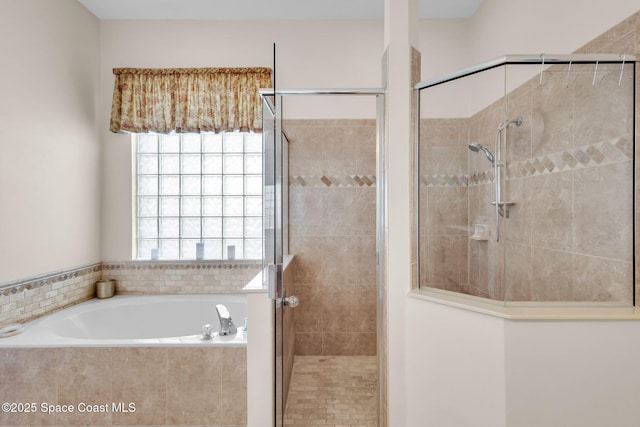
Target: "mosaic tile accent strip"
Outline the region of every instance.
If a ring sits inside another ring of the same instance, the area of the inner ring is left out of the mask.
[[[22,323],[69,306],[91,299],[95,293],[95,282],[101,279],[101,264],[93,264],[85,266],[2,284],[0,296],[0,326],[15,322]]]
[[[257,267],[261,267],[261,261],[234,261],[234,263],[213,261],[211,262],[199,262],[199,263],[187,261],[183,262],[149,262],[141,261],[114,263],[102,263],[102,270],[106,271],[115,270],[177,270],[181,269],[186,270],[236,270],[249,269],[253,270]]]
[[[552,153],[508,165],[506,174],[507,178],[519,178],[561,172],[565,171],[609,164],[616,162],[631,160],[633,157],[633,144],[629,141],[622,137],[594,144],[581,146],[574,149],[565,151]]]
[[[79,267],[75,269],[65,270],[45,275],[41,275],[4,283],[0,283],[1,296],[7,296],[28,290],[33,290],[48,285],[53,285],[60,282],[63,282],[89,274],[99,272],[101,271],[101,264],[95,264],[87,266]]]
[[[432,187],[453,186],[457,187],[462,186],[467,186],[469,182],[469,176],[465,174],[456,175],[436,174],[421,175],[421,184]]]
[[[347,175],[345,176],[290,176],[289,181],[291,187],[333,187],[346,188],[369,187],[375,187],[376,181],[376,177],[373,175]]]
[[[238,261],[231,263],[214,261],[196,263],[186,262],[130,262],[94,264],[0,284],[0,326],[10,323],[25,322],[61,309],[93,298],[95,294],[95,282],[104,279],[116,279],[116,294],[138,294],[187,293],[191,294],[208,293],[240,293],[242,289],[262,268],[262,263],[254,261]]]
[[[621,137],[607,141],[594,144],[581,146],[571,150],[552,153],[521,161],[507,164],[506,171],[506,178],[511,179],[541,175],[604,165],[633,159],[633,144],[627,139]],[[493,168],[467,175],[462,173],[454,175],[440,174],[425,174],[420,177],[421,184],[428,187],[461,187],[493,183],[495,175]]]
[[[195,262],[139,262],[103,263],[102,278],[116,280],[116,294],[139,294],[188,293],[192,294],[209,293],[238,293],[263,268],[261,262],[251,261],[237,261],[233,263],[215,261],[193,263]]]

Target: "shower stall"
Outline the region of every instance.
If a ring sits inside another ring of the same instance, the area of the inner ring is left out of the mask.
[[[510,55],[437,79],[422,82],[416,85],[418,108],[415,178],[416,193],[417,275],[420,290],[436,294],[478,298],[487,303],[510,306],[552,305],[629,307],[635,304],[634,270],[635,118],[636,66],[634,57],[622,55],[574,55]]]
[[[379,89],[262,89],[261,93],[263,104],[263,285],[272,300],[274,328],[274,426],[303,426],[321,424],[326,426],[353,425],[368,427],[377,425],[379,374],[378,330],[380,326],[377,260],[379,234],[377,224],[381,217],[379,199],[381,174],[379,154],[382,138],[384,91]],[[336,97],[352,111],[368,118],[360,119],[345,118],[345,112],[336,115],[331,107]],[[330,108],[331,118],[312,118],[324,108]],[[335,404],[344,407],[337,413],[332,412]],[[300,111],[305,111],[304,119],[299,117]]]

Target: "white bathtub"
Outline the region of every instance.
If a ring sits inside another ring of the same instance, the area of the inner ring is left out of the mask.
[[[93,299],[24,324],[24,333],[0,339],[0,347],[96,347],[189,345],[196,346],[208,345],[235,346],[246,346],[246,333],[242,328],[246,314],[246,296],[234,294],[219,294],[215,295],[117,295],[108,299]],[[238,328],[238,333],[230,336],[220,336],[215,332],[213,340],[204,340],[200,338],[202,325],[210,323],[216,332],[220,327],[215,308],[216,304],[223,304],[227,307],[234,322]]]

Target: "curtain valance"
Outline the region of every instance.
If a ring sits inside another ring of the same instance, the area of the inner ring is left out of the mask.
[[[120,68],[112,69],[116,77],[114,88],[110,127],[111,132],[160,133],[185,132],[260,131],[262,110],[259,89],[271,87],[271,69],[259,67],[253,68],[181,68],[159,69]]]

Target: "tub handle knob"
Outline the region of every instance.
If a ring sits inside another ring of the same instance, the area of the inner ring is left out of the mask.
[[[294,308],[298,306],[299,305],[299,301],[298,297],[294,296],[284,297],[284,305],[290,308]]]
[[[202,326],[202,332],[201,339],[204,340],[210,340],[213,338],[214,330],[213,326],[210,324],[206,324]]]

